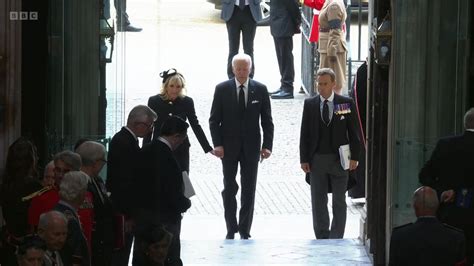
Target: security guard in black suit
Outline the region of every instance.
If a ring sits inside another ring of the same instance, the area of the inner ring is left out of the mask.
[[[441,203],[438,213],[438,218],[443,222],[459,228],[463,230],[466,238],[467,262],[468,266],[474,264],[474,179],[473,175],[474,171],[474,131],[474,108],[472,108],[465,113],[464,122],[465,131],[462,135],[443,138],[439,140],[430,158],[422,169],[419,175],[419,180],[421,184],[433,187],[438,191]]]
[[[415,213],[418,218],[416,222],[394,228],[391,236],[390,247],[389,265],[456,265],[465,262],[465,240],[463,232],[456,228],[441,223],[435,216],[439,204],[436,191],[429,187],[420,187],[414,192],[413,203]]]

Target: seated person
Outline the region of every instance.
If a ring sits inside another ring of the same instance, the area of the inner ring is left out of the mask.
[[[160,266],[165,265],[165,263],[170,245],[172,240],[173,235],[161,226],[152,228],[151,226],[147,228],[144,228],[137,233],[136,243],[135,244],[138,251],[135,253],[138,257],[134,259],[133,265],[140,266]]]
[[[39,266],[44,265],[43,259],[46,248],[46,244],[42,239],[35,235],[30,235],[25,237],[24,237],[18,247],[17,252],[17,261],[19,266]]]
[[[389,265],[463,265],[465,262],[465,238],[463,232],[456,228],[441,223],[435,216],[439,205],[436,192],[433,188],[423,186],[416,190],[413,197],[413,205],[417,219],[416,223],[411,223],[394,228],[392,234],[390,244]]]

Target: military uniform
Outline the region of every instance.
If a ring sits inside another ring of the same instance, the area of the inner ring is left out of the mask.
[[[347,46],[345,38],[345,34],[343,27],[347,16],[344,4],[341,0],[326,0],[319,14],[319,35],[318,50],[320,54],[320,68],[330,68],[336,73],[336,87],[341,88],[345,86],[346,80],[346,66]],[[335,58],[335,61],[332,61],[331,58]]]
[[[456,228],[443,224],[434,217],[419,217],[416,222],[394,228],[391,237],[390,246],[389,265],[453,265],[465,261],[465,240],[463,232]]]
[[[59,202],[59,190],[55,187],[49,187],[45,192],[33,195],[30,206],[28,210],[28,223],[35,228],[38,226],[39,220],[40,215],[49,211]],[[90,249],[91,245],[91,239],[93,223],[93,197],[91,193],[87,191],[84,203],[79,207],[78,213],[80,218],[80,222],[87,240],[89,249]]]
[[[53,210],[59,211],[65,215],[68,221],[68,233],[66,242],[63,248],[60,252],[61,257],[64,264],[67,265],[78,264],[84,266],[91,266],[89,249],[87,245],[87,241],[82,230],[78,215],[75,209],[67,203],[63,201],[59,201],[57,205],[54,206]]]

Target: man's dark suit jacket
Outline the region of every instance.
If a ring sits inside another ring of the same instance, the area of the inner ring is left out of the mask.
[[[114,135],[109,145],[107,168],[107,188],[111,193],[111,199],[114,205],[119,211],[128,216],[131,216],[134,208],[134,192],[132,189],[135,177],[136,160],[140,149],[138,142],[127,129],[123,127],[119,132]]]
[[[350,98],[334,94],[334,109],[335,111],[338,104],[350,104],[350,113],[344,114],[333,114],[331,122],[332,124],[332,141],[331,145],[334,153],[338,154],[338,150],[341,145],[349,144],[351,153],[351,159],[359,162],[359,155],[361,146],[358,131],[358,124],[354,102]],[[306,99],[304,103],[304,107],[302,121],[300,137],[300,163],[311,163],[313,156],[318,149],[319,135],[319,122],[321,118],[320,103],[320,97],[319,95]]]
[[[222,8],[221,17],[225,22],[229,21],[232,16],[234,12],[234,8],[240,8],[234,4],[237,2],[234,0],[222,0]],[[261,0],[248,0],[249,4],[249,6],[253,19],[257,22],[261,20],[262,19],[262,15],[260,7],[260,4]]]
[[[217,85],[216,87],[209,120],[211,135],[215,147],[220,146],[224,146],[224,159],[237,160],[242,147],[245,153],[246,158],[250,160],[258,160],[261,148],[272,150],[274,125],[272,121],[270,100],[266,86],[256,81],[250,79],[248,85],[248,97],[244,120],[240,122],[237,92],[235,79],[231,79]],[[260,120],[263,131],[263,145],[261,146],[261,137],[259,124]]]
[[[61,258],[64,264],[65,265],[69,265],[78,264],[83,266],[87,266],[91,265],[89,249],[87,242],[81,227],[77,211],[72,208],[68,205],[64,204],[64,201],[59,201],[57,205],[52,210],[58,211],[64,214],[68,221],[68,232],[66,242],[64,246],[60,251]]]
[[[443,224],[433,217],[418,218],[416,222],[398,227],[393,230],[390,243],[390,250],[389,265],[399,265],[403,266],[408,265],[454,265],[459,262],[462,262],[465,258],[465,240],[463,232],[460,230]]]
[[[270,19],[270,28],[272,36],[277,38],[286,37],[290,37],[297,33],[299,29],[298,28],[301,23],[301,14],[299,10],[299,6],[295,0],[272,0],[270,3],[271,8]]]
[[[88,185],[88,189],[93,195],[94,224],[92,234],[92,256],[91,260],[93,265],[108,265],[114,246],[115,220],[115,212],[102,180],[99,176],[95,177],[90,176],[91,180]]]
[[[175,101],[165,100],[160,95],[156,95],[149,98],[148,102],[148,106],[157,113],[158,117],[154,125],[153,139],[157,139],[161,132],[161,127],[165,120],[171,115],[175,115],[181,117],[184,121],[188,120],[191,127],[205,153],[212,151],[212,149],[197,118],[192,98],[186,96],[182,97],[178,97]],[[190,143],[187,137],[178,149],[189,149]],[[144,142],[145,143],[151,142],[151,133],[150,136],[145,137]]]
[[[446,190],[464,188],[474,188],[474,179],[473,175],[474,171],[474,132],[466,131],[463,135],[443,138],[439,140],[431,156],[431,157],[422,169],[419,175],[419,181],[424,185],[432,187],[437,190],[439,194]]]
[[[140,152],[139,162],[139,178],[140,180],[138,186],[140,192],[139,199],[139,205],[149,217],[145,217],[145,222],[172,223],[179,221],[181,218],[181,213],[185,212],[191,205],[190,200],[184,196],[184,186],[182,176],[182,172],[176,160],[173,156],[171,149],[164,143],[158,139],[144,146]]]

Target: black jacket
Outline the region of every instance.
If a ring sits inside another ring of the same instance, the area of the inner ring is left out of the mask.
[[[332,140],[331,146],[336,155],[340,146],[343,145],[349,144],[351,153],[351,159],[357,161],[359,160],[360,149],[361,147],[357,117],[354,101],[350,98],[334,94],[334,103],[335,109],[338,104],[350,104],[350,113],[342,114],[338,114],[334,113],[331,120]],[[320,97],[319,95],[306,99],[304,105],[300,135],[300,163],[311,163],[313,157],[319,145],[319,122],[321,118],[320,103]]]
[[[458,229],[443,224],[433,217],[418,218],[415,223],[405,225],[395,228],[392,233],[390,244],[390,248],[389,265],[441,265],[455,265],[455,263],[463,261],[465,257],[465,240],[463,232]]]
[[[250,79],[248,85],[248,96],[246,109],[242,122],[239,116],[237,93],[235,79],[231,79],[217,85],[215,90],[209,122],[212,139],[215,146],[224,146],[224,159],[236,159],[243,147],[246,157],[250,160],[258,160],[260,149],[265,148],[271,151],[272,150],[274,126],[272,121],[270,100],[266,86],[256,81]],[[260,124],[263,131],[263,143],[261,146]]]
[[[299,27],[301,23],[301,15],[297,1],[293,0],[272,0],[270,3],[271,12],[270,13],[270,27],[271,33],[273,37],[292,37],[295,33],[299,32]]]

